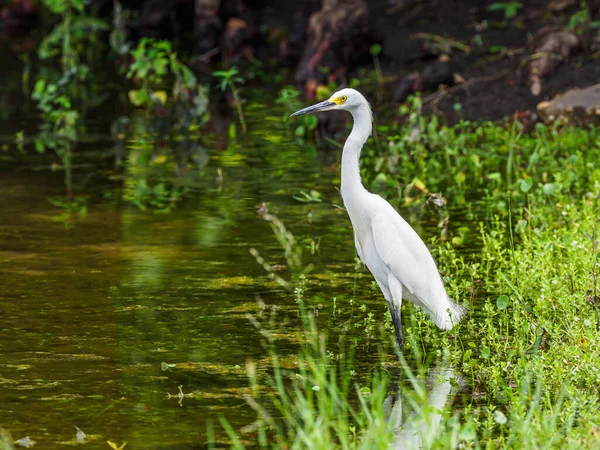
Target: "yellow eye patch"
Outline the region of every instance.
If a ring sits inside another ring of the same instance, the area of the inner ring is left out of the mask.
[[[341,96],[336,98],[332,98],[328,101],[338,104],[336,105],[340,105],[346,102],[347,98],[346,96]]]

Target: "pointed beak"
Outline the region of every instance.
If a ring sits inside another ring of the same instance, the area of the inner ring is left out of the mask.
[[[290,117],[292,117],[315,112],[326,110],[334,106],[336,106],[336,103],[328,101],[323,101],[323,102],[316,104],[300,110],[290,115]]]

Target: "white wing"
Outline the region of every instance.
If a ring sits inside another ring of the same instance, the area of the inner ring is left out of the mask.
[[[354,235],[355,247],[357,251],[359,258],[363,264],[365,264],[365,260],[362,246],[361,242],[359,240],[356,232],[354,232]]]
[[[427,312],[441,329],[449,329],[460,320],[465,313],[465,309],[451,301],[447,295],[436,265],[428,249],[419,236],[405,220],[386,202],[382,199],[386,206],[376,215],[371,219],[371,229],[375,249],[382,261],[393,275],[397,278],[411,295],[404,295]]]
[[[420,238],[406,222],[400,228],[394,223],[398,221],[383,214],[379,214],[372,219],[371,225],[374,244],[377,252],[382,261],[409,292],[419,299],[429,310],[435,310],[434,304],[440,294],[445,297],[445,291],[441,282],[440,276],[434,261],[427,248]]]

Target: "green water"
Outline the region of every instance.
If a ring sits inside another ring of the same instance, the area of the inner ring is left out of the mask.
[[[35,111],[29,103],[10,111],[3,121],[2,138],[6,144],[0,160],[0,306],[2,321],[0,332],[0,425],[18,439],[28,436],[45,449],[76,443],[76,426],[86,434],[87,448],[107,448],[106,440],[136,448],[203,448],[206,441],[206,422],[225,416],[236,429],[253,422],[255,415],[242,396],[249,391],[245,367],[248,360],[256,361],[260,372],[268,369],[268,355],[260,334],[246,315],[250,314],[277,328],[278,350],[283,359],[297,355],[300,325],[292,295],[272,280],[248,251],[255,247],[269,263],[281,266],[280,277],[289,278],[285,257],[268,223],[258,217],[256,207],[266,201],[270,212],[284,221],[303,249],[303,263],[315,265],[307,280],[306,305],[318,314],[319,327],[335,335],[345,333],[357,346],[357,365],[365,374],[379,359],[376,350],[382,338],[381,323],[387,311],[381,293],[373,289],[372,277],[356,264],[351,226],[338,195],[340,149],[328,144],[319,149],[297,143],[288,125],[281,120],[286,111],[274,103],[275,92],[258,100],[250,98],[247,106],[249,133],[230,142],[225,131],[206,132],[196,141],[196,162],[177,172],[171,155],[179,150],[171,143],[149,154],[151,158],[165,156],[164,163],[153,165],[153,179],[184,180],[187,195],[169,214],[155,214],[151,209],[143,211],[125,200],[128,182],[135,183],[143,170],[136,163],[140,150],[135,142],[127,142],[123,169],[115,166],[115,150],[109,132],[112,116],[106,109],[95,117],[74,162],[75,193],[87,197],[88,213],[67,225],[59,219],[62,211],[47,200],[64,194],[63,174],[52,169],[53,155],[19,154],[11,143],[13,134],[23,128],[34,129]],[[436,215],[419,209],[405,212],[415,228],[427,238],[438,234]],[[323,202],[305,203],[293,198],[303,191],[318,190]],[[179,399],[179,385],[185,395]]]

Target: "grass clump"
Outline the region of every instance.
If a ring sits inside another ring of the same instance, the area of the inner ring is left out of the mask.
[[[407,441],[417,445],[435,440],[435,432],[441,423],[444,409],[450,403],[461,386],[450,369],[444,364],[432,369],[422,365],[415,375],[404,358],[397,366],[380,367],[366,376],[359,376],[353,362],[352,347],[346,349],[343,339],[337,344],[341,352],[333,359],[324,333],[318,331],[311,314],[307,313],[299,300],[301,317],[305,326],[298,337],[303,344],[297,359],[291,364],[278,358],[275,337],[255,319],[250,319],[261,331],[269,350],[272,364],[266,371],[258,369],[255,363],[249,362],[247,367],[252,393],[246,396],[247,403],[257,412],[257,421],[236,433],[223,417],[220,422],[231,440],[231,448],[257,447],[261,448],[320,449],[385,449],[395,442]],[[209,425],[209,448],[215,448],[214,432]],[[399,381],[410,388],[405,392]]]

